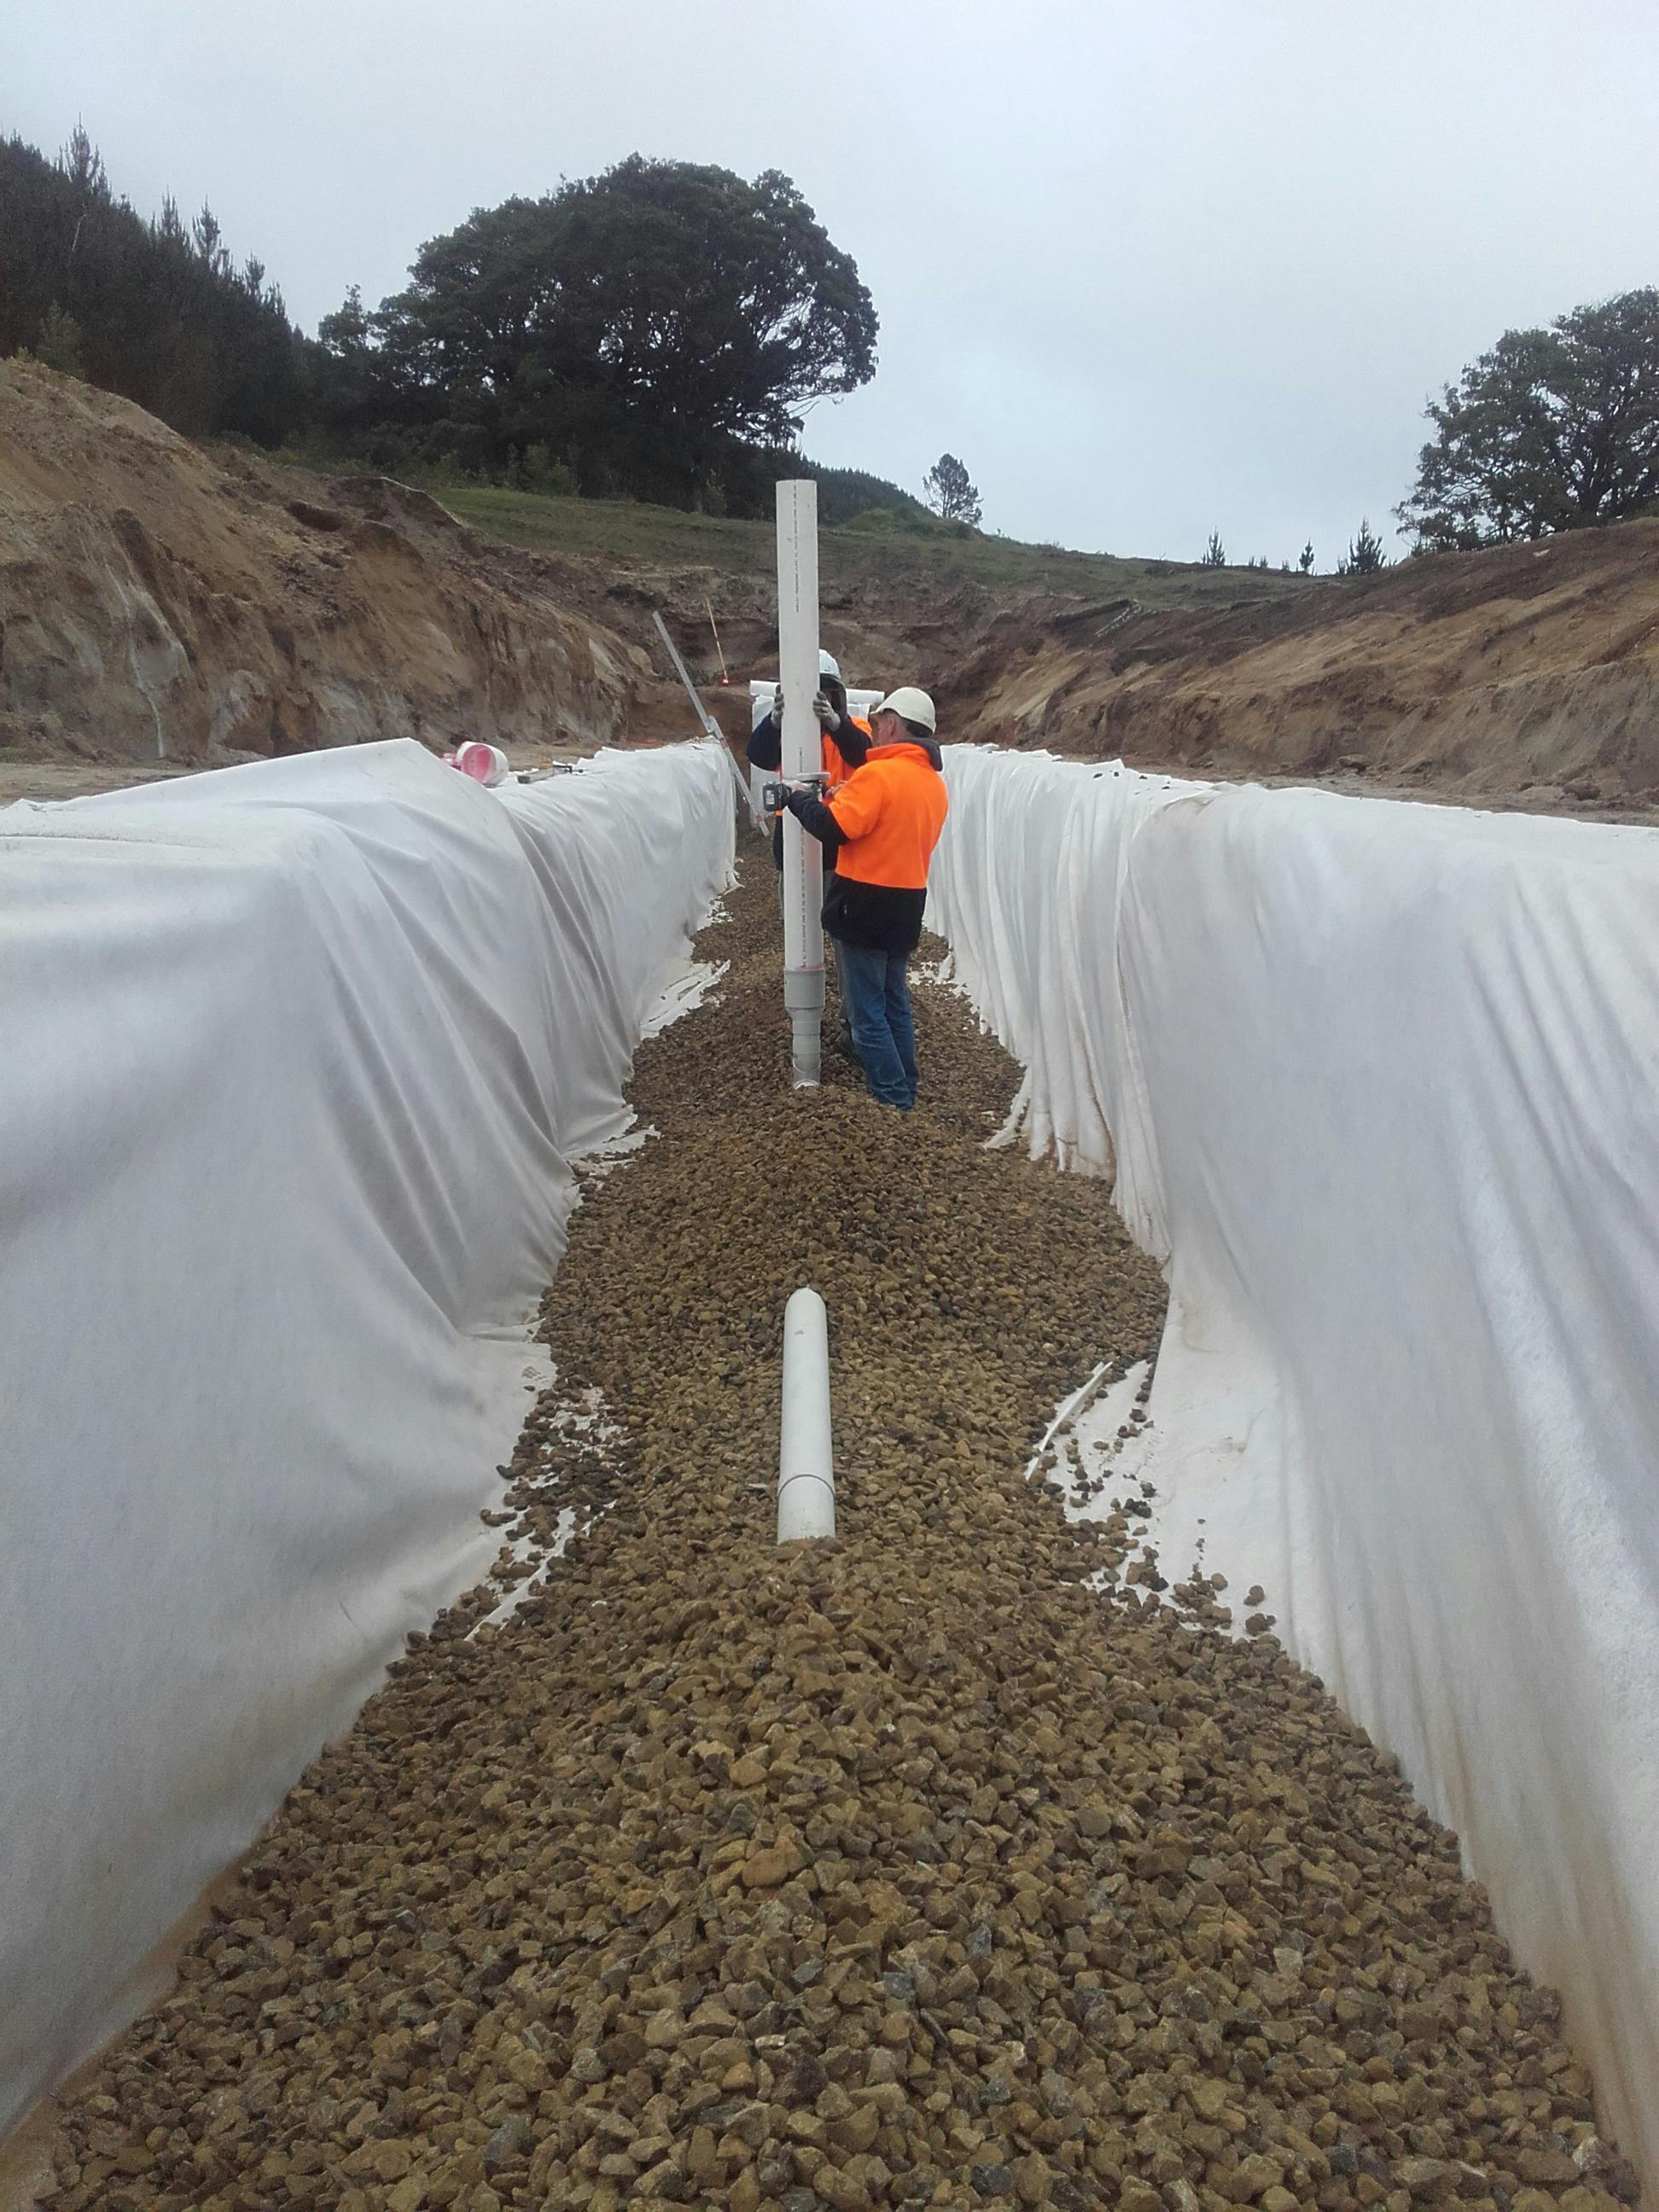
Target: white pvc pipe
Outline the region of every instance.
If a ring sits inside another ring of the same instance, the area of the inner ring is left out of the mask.
[[[781,481],[776,487],[780,678],[784,696],[781,773],[794,782],[819,773],[822,764],[821,735],[811,702],[818,687],[818,592],[816,482],[807,479]],[[797,1087],[817,1085],[820,1072],[820,1030],[825,996],[822,929],[822,848],[789,813],[783,816],[784,996],[791,1021],[793,1080]]]
[[[779,1543],[835,1537],[836,1520],[826,1308],[817,1291],[800,1287],[790,1296],[785,1311],[779,1480],[777,1500],[777,1540]]]
[[[751,702],[751,730],[771,713],[777,679],[774,678],[750,679],[749,689]],[[846,693],[848,713],[856,717],[865,717],[880,704],[885,695],[882,690],[849,690]]]

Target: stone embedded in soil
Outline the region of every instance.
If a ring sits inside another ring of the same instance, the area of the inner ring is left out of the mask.
[[[919,1005],[925,1104],[908,1122],[872,1111],[837,1064],[816,1097],[790,1092],[769,873],[760,863],[704,950],[732,963],[721,1000],[641,1050],[635,1103],[664,1134],[588,1197],[544,1308],[563,1394],[538,1404],[507,1471],[507,1503],[546,1543],[568,1510],[580,1531],[514,1614],[484,1638],[468,1634],[502,1594],[490,1585],[412,1642],[392,1682],[301,1781],[167,1998],[113,2047],[65,2111],[55,2151],[65,2211],[369,2212],[672,2203],[780,2212],[890,2205],[1122,2207],[1128,2212],[1464,2204],[1488,2212],[1601,2212],[1635,2182],[1595,2132],[1588,2075],[1559,2039],[1557,2002],[1515,1969],[1448,1836],[1413,1804],[1396,1771],[1266,1635],[1237,1643],[1098,1577],[1124,1565],[1129,1522],[1073,1524],[1023,1469],[1054,1404],[1101,1361],[1133,1362],[1156,1348],[1162,1292],[1094,1184],[979,1148],[1012,1091],[1012,1068],[954,1001],[932,992]],[[841,1540],[779,1553],[770,1528],[782,1304],[802,1280],[825,1291],[831,1327]],[[609,1426],[572,1425],[596,1390]]]

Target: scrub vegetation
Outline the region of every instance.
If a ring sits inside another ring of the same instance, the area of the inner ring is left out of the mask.
[[[1146,605],[1222,604],[1285,592],[1286,581],[1275,574],[1204,576],[1194,565],[1076,552],[878,511],[821,530],[821,570],[827,576],[878,580],[901,574],[924,575],[933,582],[1039,589],[1099,599],[1130,594]],[[534,550],[602,558],[623,567],[706,568],[746,576],[766,574],[775,558],[773,522],[690,514],[632,501],[597,502],[565,496],[524,494],[501,487],[448,483],[434,488],[441,505],[493,538]]]

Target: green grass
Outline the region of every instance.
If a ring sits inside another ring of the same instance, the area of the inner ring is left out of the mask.
[[[1185,564],[1074,552],[975,533],[862,519],[820,532],[820,562],[826,580],[903,583],[924,574],[939,584],[969,583],[990,591],[1022,589],[1092,600],[1131,597],[1146,605],[1223,604],[1304,589],[1302,580],[1272,572],[1205,569]],[[770,574],[776,556],[771,521],[718,518],[625,501],[600,501],[524,493],[497,487],[433,485],[433,495],[451,512],[489,537],[532,550],[605,562],[614,568],[644,572],[702,568],[721,574]]]

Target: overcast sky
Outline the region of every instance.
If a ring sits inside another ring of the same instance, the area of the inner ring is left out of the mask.
[[[1659,5],[1636,0],[0,0],[0,128],[55,152],[80,117],[100,148],[115,188],[148,215],[170,191],[188,212],[209,198],[236,254],[258,253],[307,330],[357,282],[371,303],[398,288],[417,246],[481,206],[594,173],[631,152],[790,173],[872,289],[881,321],[878,373],[865,391],[813,410],[803,443],[820,460],[867,468],[915,489],[941,449],[963,457],[983,495],[987,527],[1087,549],[1195,558],[1216,527],[1231,559],[1294,557],[1310,535],[1325,569],[1365,515],[1387,532],[1422,442],[1424,400],[1504,331],[1659,277]]]

